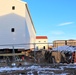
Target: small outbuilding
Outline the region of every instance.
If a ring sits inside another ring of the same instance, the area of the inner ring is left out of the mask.
[[[42,49],[46,49],[47,51],[48,47],[48,37],[46,36],[36,36],[36,46],[38,49],[38,50]]]

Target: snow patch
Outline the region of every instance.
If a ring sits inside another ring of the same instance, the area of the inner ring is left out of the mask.
[[[70,46],[64,45],[66,46],[58,46],[57,48],[53,48],[53,50],[58,51],[71,51],[72,52],[76,51],[76,47]]]
[[[24,68],[20,67],[16,68],[18,67],[1,67],[0,70],[0,72],[6,71],[10,71],[19,70],[24,70]]]
[[[27,70],[31,69],[32,70],[40,71],[51,70],[64,70],[62,69],[55,68],[43,67],[43,68],[39,66],[33,66],[35,65],[28,67]]]
[[[63,73],[61,74],[54,74],[57,75],[67,75],[69,73]]]

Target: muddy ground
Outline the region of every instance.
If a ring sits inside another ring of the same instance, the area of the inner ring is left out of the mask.
[[[14,67],[6,67],[7,68],[7,70],[2,69],[5,68],[5,67],[1,67],[1,69],[0,70],[2,70],[2,71],[0,71],[0,75],[76,75],[76,65],[75,64],[55,64],[55,65],[54,64],[49,64],[49,65],[40,65],[40,64],[35,64],[35,65],[24,65],[24,66],[20,66],[18,67],[18,66],[14,66]],[[17,70],[16,68],[18,68]],[[15,69],[14,69],[15,68]],[[20,68],[20,69],[19,68]],[[19,70],[18,69],[19,69]]]

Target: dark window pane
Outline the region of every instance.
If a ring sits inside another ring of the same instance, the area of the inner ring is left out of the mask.
[[[67,45],[67,41],[65,41],[65,45]]]
[[[12,10],[15,10],[15,6],[12,6]]]
[[[13,28],[12,27],[11,32],[15,32],[15,29]]]

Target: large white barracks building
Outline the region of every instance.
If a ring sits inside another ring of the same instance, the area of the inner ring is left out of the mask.
[[[0,45],[9,45],[7,46],[0,46],[0,50],[2,48],[11,48],[11,46],[9,47],[10,44],[15,45],[14,48],[18,48],[27,49],[33,48],[33,45],[23,45],[19,46],[16,44],[21,44],[34,43],[35,41],[36,36],[36,32],[31,18],[30,13],[28,9],[27,3],[20,0],[0,0]]]

